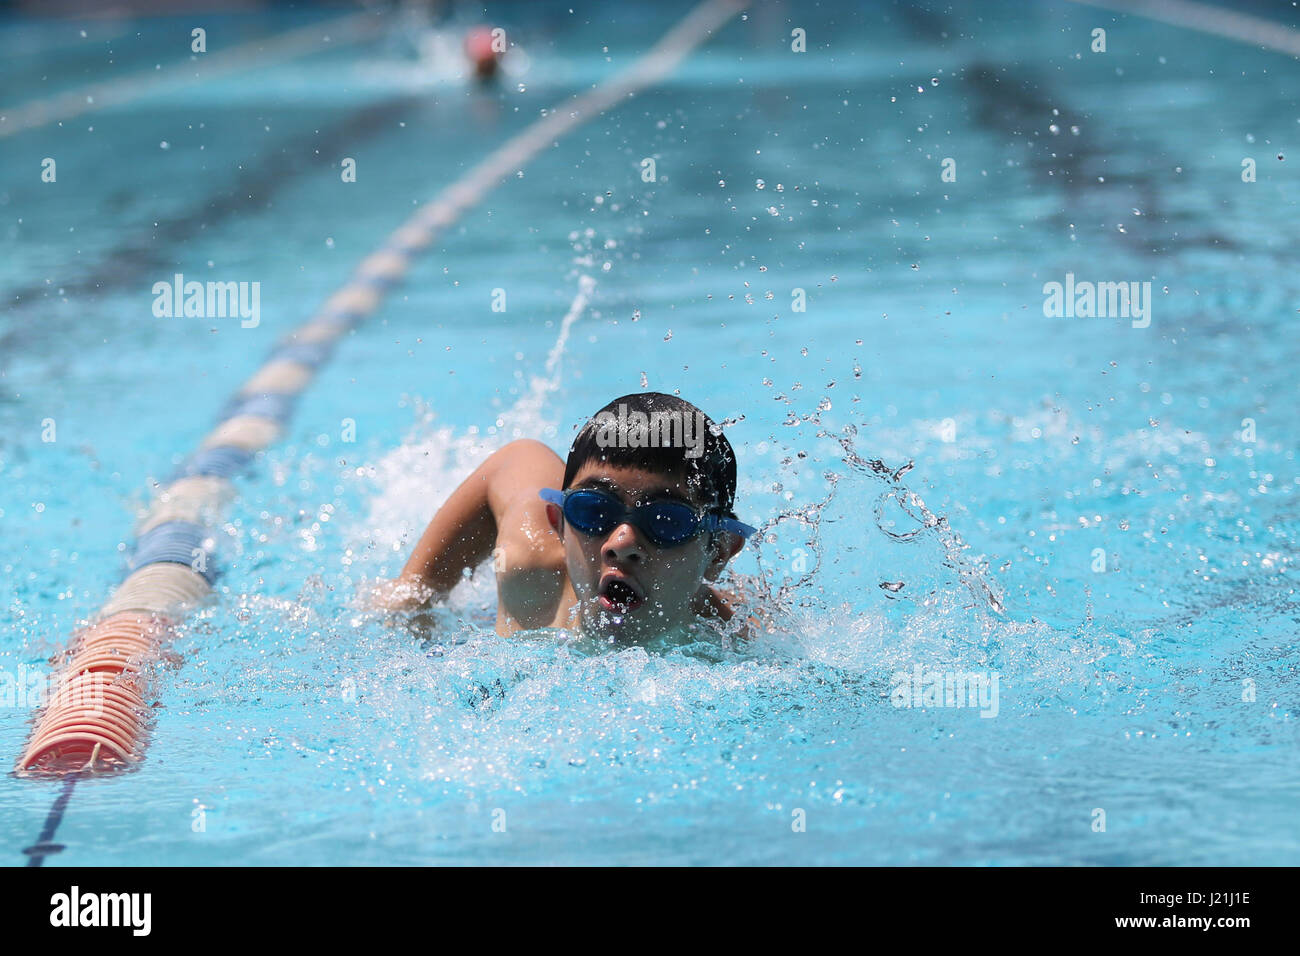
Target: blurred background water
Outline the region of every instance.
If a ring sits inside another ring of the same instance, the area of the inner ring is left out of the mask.
[[[1300,859],[1295,562],[1299,524],[1294,147],[1300,121],[1292,62],[1224,39],[1064,3],[754,5],[656,87],[561,139],[438,240],[372,320],[347,338],[300,403],[286,440],[261,456],[217,534],[222,571],[214,601],[185,623],[150,683],[157,718],[139,770],[80,783],[50,864],[591,863],[1294,864]],[[486,91],[463,83],[464,69],[414,60],[400,18],[374,39],[189,85],[167,84],[129,104],[0,139],[0,669],[42,666],[119,581],[134,517],[276,340],[302,321],[409,213],[544,110],[622,69],[691,8],[668,0],[642,5],[499,4],[455,13],[447,29],[498,22],[527,53],[527,68]],[[356,600],[366,581],[395,574],[442,498],[492,449],[516,437],[540,437],[563,455],[576,425],[611,398],[643,387],[679,393],[722,422],[740,458],[739,517],[766,529],[735,563],[782,593],[781,630],[745,646],[592,649],[555,634],[495,637],[491,575],[479,574],[428,620],[386,624]],[[0,20],[5,106],[164,65],[182,74],[194,15],[45,20],[11,12]],[[173,276],[261,283],[262,321],[153,317],[151,286]],[[999,674],[1000,710],[892,707],[891,675],[915,667]],[[1151,282],[1151,320],[1045,317],[1043,285],[1078,280]],[[58,785],[9,777],[0,784],[0,822],[14,864],[35,839]],[[201,17],[212,44],[266,37],[346,9],[270,9]],[[0,707],[0,751],[17,757],[29,732],[29,708]],[[581,275],[596,280],[593,302],[556,346]],[[57,184],[38,177],[45,156],[58,157]],[[341,183],[340,158],[356,158],[357,182]],[[1254,9],[1294,28],[1291,7]],[[1095,26],[1108,32],[1105,54],[1090,51]],[[807,53],[791,52],[793,28],[806,30]]]

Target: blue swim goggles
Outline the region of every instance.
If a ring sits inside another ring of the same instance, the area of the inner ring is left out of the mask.
[[[622,523],[629,523],[643,532],[650,541],[659,547],[677,547],[705,532],[724,531],[747,537],[755,533],[756,529],[737,520],[706,512],[702,515],[685,503],[671,500],[657,500],[643,505],[627,506],[611,494],[597,489],[570,489],[566,491],[544,488],[538,491],[543,500],[560,506],[567,522],[586,535],[605,535]]]

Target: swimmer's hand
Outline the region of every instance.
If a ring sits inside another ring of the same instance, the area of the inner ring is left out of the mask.
[[[376,583],[365,597],[367,604],[375,610],[395,612],[408,611],[426,607],[435,596],[435,590],[418,576],[402,575],[395,579],[385,579]]]
[[[731,590],[704,584],[694,597],[693,608],[698,615],[730,621],[742,605],[751,605],[752,612],[741,624],[736,635],[743,639],[752,639],[760,631],[773,631],[773,623],[769,616],[755,601],[755,595],[749,582],[740,576],[734,576]]]
[[[735,611],[735,607],[740,603],[737,594],[711,585],[703,584],[696,593],[692,602],[692,609],[699,616],[716,618],[726,621],[731,619]]]

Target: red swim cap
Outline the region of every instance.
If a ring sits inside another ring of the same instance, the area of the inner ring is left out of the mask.
[[[494,40],[491,29],[485,26],[472,28],[467,34],[465,40],[465,51],[469,59],[473,62],[477,75],[484,77],[493,75],[496,71],[499,55],[493,48]]]

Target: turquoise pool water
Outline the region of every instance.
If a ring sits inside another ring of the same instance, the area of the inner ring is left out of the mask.
[[[1294,170],[1299,119],[1292,62],[1236,43],[1067,3],[888,7],[872,18],[836,7],[751,9],[658,86],[561,140],[444,234],[372,319],[347,338],[299,403],[286,440],[260,457],[220,527],[216,599],[184,624],[150,684],[157,714],[147,758],[135,772],[79,782],[46,865],[437,863],[1297,864],[1300,860],[1295,561],[1299,523]],[[670,2],[588,16],[562,5],[504,4],[498,16],[529,53],[529,70],[486,95],[414,68],[391,37],[151,93],[129,104],[0,140],[0,614],[0,671],[41,667],[120,580],[135,517],[278,338],[300,323],[413,209],[546,109],[623,68],[690,8]],[[517,436],[539,437],[563,453],[574,425],[613,397],[642,387],[679,392],[728,426],[740,463],[739,515],[767,532],[736,564],[782,593],[781,631],[740,650],[719,645],[594,649],[552,633],[500,640],[491,631],[492,585],[480,574],[429,619],[385,624],[356,600],[366,581],[396,573],[440,499],[491,449]],[[5,106],[186,58],[190,20],[36,21],[0,20]],[[190,278],[261,282],[261,322],[153,317],[151,285],[179,271]],[[1077,280],[1151,283],[1149,327],[1121,317],[1046,317],[1043,285]],[[894,674],[997,674],[997,716],[970,707],[894,707]],[[8,776],[0,785],[7,863],[23,864],[60,785]],[[213,16],[208,34],[241,41],[300,25],[321,13]],[[0,706],[0,752],[15,760],[28,734],[31,709]],[[594,299],[560,344],[560,326],[584,274],[596,280]],[[357,183],[340,182],[341,157],[357,159]],[[57,159],[57,183],[40,182],[42,158]],[[793,28],[807,31],[807,53],[790,52]],[[1107,53],[1089,50],[1097,26],[1108,30]]]

